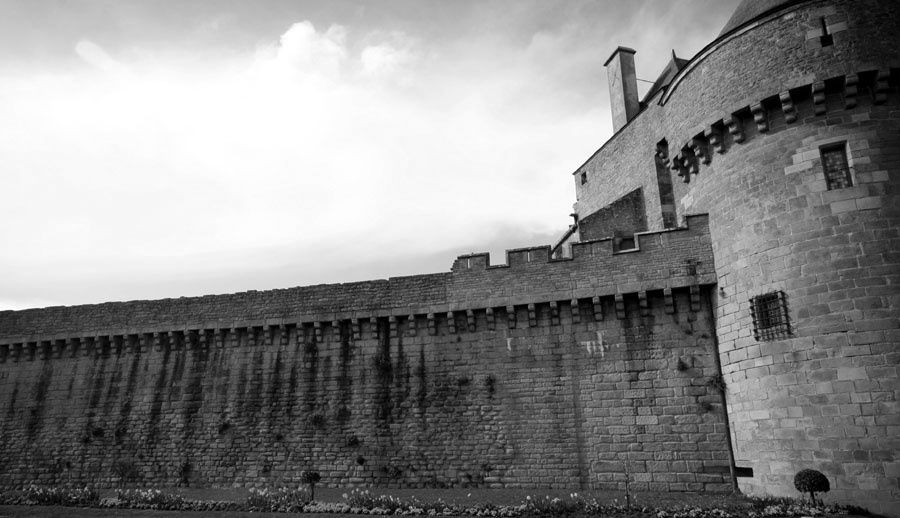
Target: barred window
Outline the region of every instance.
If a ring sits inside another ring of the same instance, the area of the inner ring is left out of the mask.
[[[770,341],[788,337],[791,333],[784,291],[776,291],[750,298],[754,336],[757,341]]]
[[[826,179],[828,190],[840,189],[852,186],[852,180],[846,150],[846,143],[840,143],[840,144],[824,147],[820,149],[824,174]]]

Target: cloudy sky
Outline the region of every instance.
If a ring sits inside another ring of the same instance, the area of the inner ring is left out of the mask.
[[[242,1],[0,0],[0,309],[217,293],[446,271],[457,254],[491,250],[493,263],[502,263],[504,248],[549,244],[568,226],[575,193],[570,173],[611,135],[604,61],[617,44],[635,47],[639,78],[654,80],[674,49],[680,57],[690,57],[718,33],[738,1],[528,0]]]

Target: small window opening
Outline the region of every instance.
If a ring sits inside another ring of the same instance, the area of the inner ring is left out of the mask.
[[[758,341],[770,341],[788,337],[791,333],[784,292],[780,290],[750,298],[754,337]]]
[[[853,185],[846,150],[846,143],[839,144],[820,148],[823,169],[826,180],[828,190],[832,190],[850,187]]]
[[[580,181],[582,185],[587,183],[587,176],[586,172],[582,172],[580,176]]]
[[[829,33],[827,27],[826,22],[824,17],[820,18],[822,31],[822,35],[820,37],[820,43],[822,47],[830,46],[833,45],[833,35]]]

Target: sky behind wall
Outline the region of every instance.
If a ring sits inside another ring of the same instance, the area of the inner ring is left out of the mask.
[[[635,47],[638,77],[653,81],[674,51],[688,58],[714,38],[739,2],[735,0],[682,1],[428,0],[343,1],[128,1],[0,0],[0,309],[209,294],[447,271],[457,254],[491,250],[493,263],[504,263],[503,249],[552,243],[567,228],[575,192],[571,172],[612,134],[604,62],[616,45]]]

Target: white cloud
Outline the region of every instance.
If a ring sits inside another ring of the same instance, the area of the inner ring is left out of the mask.
[[[240,278],[257,279],[261,271],[289,271],[289,276],[270,281],[281,286],[342,280],[355,263],[360,265],[352,279],[427,272],[414,269],[409,257],[492,242],[501,228],[524,228],[529,233],[553,233],[566,227],[573,193],[568,172],[597,144],[596,110],[573,110],[540,91],[522,87],[539,80],[532,66],[496,67],[497,61],[516,62],[514,48],[507,55],[461,56],[445,50],[440,60],[422,59],[435,53],[402,34],[358,34],[337,25],[320,32],[309,22],[298,22],[255,52],[198,58],[188,52],[167,54],[147,48],[111,55],[87,39],[76,44],[76,53],[95,68],[35,73],[0,72],[0,156],[4,157],[3,181],[6,201],[0,208],[0,240],[8,245],[0,256],[0,271],[17,272],[0,280],[0,291],[7,299],[53,301],[64,303],[183,295],[265,287],[241,284]],[[403,257],[402,270],[390,270],[394,257]]]
[[[87,40],[80,40],[76,45],[74,50],[77,55],[88,64],[104,72],[111,73],[121,73],[125,71],[125,67],[120,63],[114,59],[101,47],[95,43]]]
[[[346,39],[346,29],[338,25],[332,25],[323,33],[318,32],[309,20],[293,24],[286,32],[281,35],[278,44],[261,48],[259,58],[264,62],[264,66],[274,66],[281,71],[291,72],[300,76],[319,76],[332,79],[337,78],[347,58]]]

